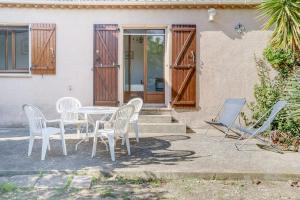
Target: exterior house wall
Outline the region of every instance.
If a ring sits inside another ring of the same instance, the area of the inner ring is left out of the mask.
[[[56,37],[56,75],[46,75],[12,76],[0,75],[0,126],[12,126],[27,122],[21,108],[24,103],[34,104],[41,107],[47,118],[58,117],[55,108],[55,101],[62,96],[73,96],[79,99],[83,105],[91,105],[93,101],[93,24],[105,24],[109,23],[123,25],[161,25],[168,26],[172,24],[197,24],[197,97],[199,108],[195,110],[176,110],[173,115],[180,120],[185,121],[190,127],[201,127],[203,119],[208,117],[209,113],[214,112],[226,97],[246,97],[248,101],[253,99],[253,86],[257,79],[254,55],[260,56],[266,45],[270,32],[261,31],[261,25],[256,18],[257,14],[255,10],[247,9],[217,9],[217,14],[214,22],[208,22],[207,9],[177,10],[158,10],[94,9],[69,10],[65,9],[37,9],[15,8],[0,8],[0,23],[7,24],[55,23],[57,28]],[[246,32],[242,37],[235,32],[234,27],[239,22],[246,27]],[[164,71],[168,71],[168,65]]]

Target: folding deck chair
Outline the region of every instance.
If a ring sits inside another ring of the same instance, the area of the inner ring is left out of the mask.
[[[228,133],[234,125],[234,124],[242,109],[246,102],[246,99],[244,98],[229,98],[231,99],[226,99],[222,107],[215,118],[211,121],[204,121],[213,127],[224,133],[227,137],[228,135]],[[221,127],[225,128],[225,130],[222,130]]]
[[[266,143],[267,142],[263,139],[259,137],[259,136],[270,128],[271,124],[275,118],[278,113],[287,105],[287,102],[282,100],[274,104],[272,108],[263,115],[254,125],[249,128],[239,127],[241,126],[236,126],[234,127],[243,133],[243,134],[241,137],[241,138],[245,136],[246,135],[248,135],[247,139],[242,142],[241,144],[235,143],[237,150],[241,150],[241,147],[245,145],[251,138],[255,138],[263,142],[264,143]],[[257,124],[261,122],[261,120],[265,118],[268,113],[270,113],[269,117],[267,118],[263,124],[258,128],[254,128],[258,125]],[[282,153],[275,145],[269,144],[268,146],[280,153]],[[270,112],[271,110],[271,114]]]

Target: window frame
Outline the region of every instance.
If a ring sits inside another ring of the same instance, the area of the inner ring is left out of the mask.
[[[6,69],[4,70],[0,69],[0,76],[13,75],[11,76],[18,75],[31,75],[31,24],[27,24],[5,23],[0,23],[0,27],[23,27],[27,26],[28,28],[28,67],[27,65],[24,69],[18,70],[19,69],[7,70]],[[15,65],[14,67],[16,67]]]

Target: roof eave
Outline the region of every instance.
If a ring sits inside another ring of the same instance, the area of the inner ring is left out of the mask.
[[[0,2],[0,7],[21,8],[45,8],[78,9],[99,9],[103,8],[110,9],[190,9],[213,8],[255,8],[260,2],[251,2],[247,1],[239,2],[220,2],[222,1],[214,2],[195,2],[197,1],[189,2],[156,2],[158,1],[152,2],[129,2],[131,1],[121,2],[112,1],[104,2],[60,2],[55,3],[37,2],[39,3],[31,2],[19,2],[8,1],[4,2]]]

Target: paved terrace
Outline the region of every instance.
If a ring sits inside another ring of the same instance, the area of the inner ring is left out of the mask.
[[[0,129],[0,175],[6,175],[38,173],[42,171],[74,171],[81,170],[115,172],[129,176],[139,176],[143,175],[176,177],[185,176],[197,176],[205,178],[218,178],[222,179],[231,178],[262,178],[275,180],[300,179],[300,153],[288,152],[284,154],[280,154],[264,150],[257,147],[254,140],[241,151],[237,151],[234,145],[235,139],[225,139],[223,134],[211,128],[206,135],[204,130],[196,130],[195,133],[191,133],[180,135],[176,134],[163,135],[157,134],[145,135],[141,138],[140,143],[136,143],[134,138],[130,139],[132,156],[128,156],[125,146],[121,147],[120,140],[116,146],[116,163],[111,163],[110,156],[102,143],[97,146],[97,153],[95,158],[91,158],[92,143],[92,139],[88,142],[79,145],[78,151],[75,151],[75,145],[78,140],[74,139],[74,135],[68,135],[67,143],[68,156],[63,156],[62,153],[60,140],[54,139],[50,141],[51,147],[51,151],[47,153],[45,162],[40,160],[41,150],[41,140],[36,140],[34,144],[32,156],[27,158],[28,138],[28,130],[24,129]]]

